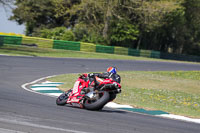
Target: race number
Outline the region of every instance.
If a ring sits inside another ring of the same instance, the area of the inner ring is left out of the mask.
[[[80,83],[80,81],[76,81],[73,88],[73,94],[74,94],[78,92],[78,88]]]

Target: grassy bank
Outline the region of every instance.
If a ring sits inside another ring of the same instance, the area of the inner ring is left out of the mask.
[[[63,58],[67,57],[74,58],[86,58],[103,59],[113,59],[130,60],[150,60],[159,61],[160,59],[147,58],[143,57],[138,57],[122,55],[111,54],[99,53],[86,52],[78,51],[63,50],[55,49],[48,49],[31,47],[23,46],[7,45],[3,45],[5,46],[0,46],[0,54],[12,55],[21,56],[31,56],[48,57],[58,57]]]
[[[126,104],[131,105],[135,107],[148,109],[155,110],[160,110],[168,112],[174,114],[182,115],[191,117],[200,118],[200,71],[190,71],[162,72],[158,72],[131,71],[127,72],[118,72],[121,76],[122,80],[122,93],[118,95],[118,96],[114,101],[121,104]],[[62,90],[66,90],[73,86],[74,82],[78,76],[78,74],[69,74],[65,75],[61,75],[50,79],[49,80],[53,81],[57,81],[65,83],[61,88]]]
[[[122,55],[110,54],[100,53],[86,52],[78,51],[62,50],[58,49],[54,49],[40,48],[23,46],[9,45],[3,45],[5,46],[0,46],[0,54],[10,55],[17,56],[25,56],[44,57],[49,57],[68,58],[83,58],[90,59],[88,58],[99,59],[109,59],[128,60],[136,60],[155,61],[163,61],[185,63],[195,63],[200,64],[197,62],[177,61],[171,60],[158,59],[154,58],[141,57]]]

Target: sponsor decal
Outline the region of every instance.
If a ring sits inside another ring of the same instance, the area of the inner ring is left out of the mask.
[[[76,81],[73,88],[73,94],[77,93],[78,91],[78,87],[80,83],[80,81]]]

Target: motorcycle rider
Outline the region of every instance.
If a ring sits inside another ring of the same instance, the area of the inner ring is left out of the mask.
[[[87,74],[87,76],[89,79],[89,86],[88,88],[84,88],[83,90],[86,94],[87,93],[94,90],[94,89],[99,88],[102,86],[98,86],[104,81],[100,78],[107,79],[105,78],[110,78],[115,81],[119,83],[121,82],[121,78],[120,77],[117,73],[117,68],[112,66],[110,67],[108,67],[106,72],[104,73],[93,73]]]
[[[85,74],[85,73],[80,76],[79,78],[81,78],[85,80],[86,81],[90,80],[89,81],[89,87],[85,88],[84,87],[81,91],[81,94],[85,94],[91,91],[95,91],[94,90],[101,87],[100,84],[100,83],[104,81],[100,78],[106,79],[107,78],[109,79],[110,78],[115,81],[119,83],[121,82],[121,78],[117,73],[117,68],[112,66],[110,67],[108,67],[106,72],[102,73],[93,73]],[[68,96],[72,90],[71,88],[69,91],[67,91],[65,95]]]

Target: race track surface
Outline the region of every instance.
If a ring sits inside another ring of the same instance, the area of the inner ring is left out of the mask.
[[[171,63],[165,62],[139,61],[106,60],[84,59],[75,59],[69,58],[65,59],[61,58],[23,57],[0,56],[0,133],[14,133],[18,131],[17,133],[22,133],[26,132],[33,133],[64,133],[68,132],[73,133],[143,133],[196,133],[200,131],[200,125],[198,124],[150,116],[141,114],[133,113],[107,108],[105,108],[101,111],[90,111],[82,109],[69,107],[65,106],[61,107],[55,104],[55,98],[37,94],[27,91],[21,88],[21,85],[32,81],[42,77],[66,73],[74,73],[87,72],[104,71],[109,66],[117,66],[119,71],[132,70],[143,70],[147,71],[166,70],[200,70],[200,64]]]

